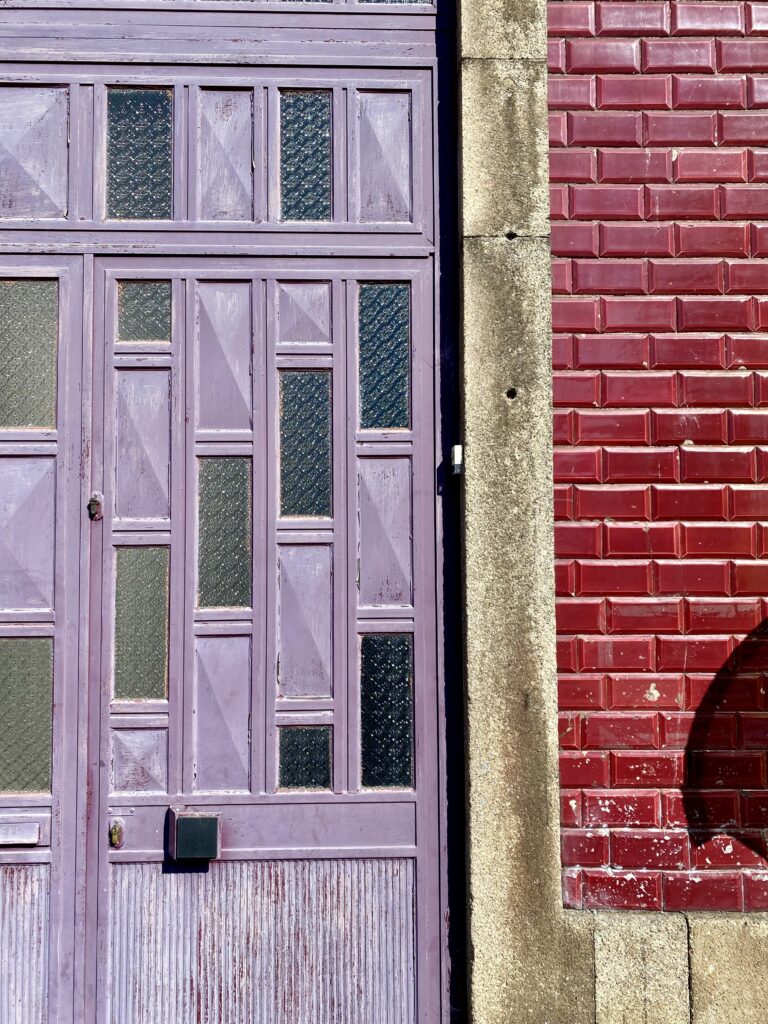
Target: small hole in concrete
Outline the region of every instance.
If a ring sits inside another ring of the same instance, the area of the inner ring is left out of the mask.
[[[518,236],[516,232],[512,231],[507,231],[505,237],[509,240],[513,240],[517,238]]]
[[[511,386],[506,392],[506,397],[511,400],[515,399],[517,395],[517,389]]]

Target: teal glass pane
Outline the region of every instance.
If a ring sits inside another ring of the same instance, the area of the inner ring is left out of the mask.
[[[197,606],[201,608],[230,607],[250,607],[252,590],[252,484],[251,459],[242,457],[205,457],[199,459],[199,492],[198,583]]]
[[[408,284],[392,283],[361,284],[359,291],[359,367],[360,425],[362,429],[383,429],[408,428],[410,421],[409,405],[410,401],[410,288]]]
[[[58,330],[58,284],[57,280],[0,279],[0,428],[12,429],[35,428],[54,428],[56,424],[56,365]]]
[[[118,340],[123,341],[148,341],[167,342],[171,340],[171,283],[166,281],[154,282],[138,281],[134,282],[122,281],[118,283]]]
[[[410,788],[413,784],[413,663],[412,636],[408,634],[371,634],[361,638],[361,765],[363,786],[369,788],[395,787]]]
[[[280,476],[281,480],[280,511],[282,516],[295,517],[330,517],[332,513],[331,404],[331,374],[326,371],[283,371],[280,375]]]
[[[328,221],[331,217],[331,92],[316,90],[284,90],[280,95],[281,195],[281,220],[286,221]]]
[[[172,122],[173,106],[172,91],[168,89],[110,88],[108,92],[107,107],[107,217],[111,219],[170,219],[172,215]]]
[[[2,725],[0,732],[0,792],[34,792],[47,793],[51,791],[52,749],[53,639],[36,638],[0,638],[0,718]]]
[[[169,607],[169,548],[157,546],[125,547],[116,548],[114,668],[114,697],[123,700],[160,700],[167,698]]]
[[[279,780],[280,788],[301,789],[331,789],[331,728],[323,726],[281,727],[279,731]]]

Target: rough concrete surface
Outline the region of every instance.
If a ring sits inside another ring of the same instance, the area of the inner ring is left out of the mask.
[[[549,230],[548,165],[548,142],[546,96],[546,65],[543,61],[489,60],[463,60],[462,69],[462,138],[463,216],[465,236],[502,236],[511,230],[519,235],[547,235]]]
[[[690,947],[692,1006],[692,1018],[695,1024],[764,1024],[768,1013],[768,915],[755,913],[742,916],[718,914],[690,915]]]
[[[546,5],[538,0],[476,0],[464,5],[462,12],[461,48],[463,56],[472,58],[503,57],[512,57],[520,59],[546,59]]]
[[[690,1016],[688,978],[688,932],[685,918],[681,914],[631,913],[595,913],[595,960],[596,1024],[689,1024]]]

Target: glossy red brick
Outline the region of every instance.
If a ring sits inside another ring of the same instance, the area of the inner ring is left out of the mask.
[[[574,495],[574,512],[577,518],[601,518],[643,520],[650,517],[650,488],[646,486],[612,485],[608,487],[599,486],[595,487],[586,486],[576,487]]]
[[[768,487],[753,486],[731,486],[727,488],[730,505],[731,517],[735,519],[768,519]]]
[[[554,330],[567,331],[598,331],[600,327],[600,307],[599,300],[590,298],[569,298],[556,298],[552,304],[552,321]]]
[[[602,2],[597,4],[597,31],[599,35],[643,36],[664,35],[671,29],[668,3],[647,1],[641,4],[634,2]]]
[[[722,556],[727,557],[747,557],[756,553],[757,537],[757,528],[753,524],[724,523],[720,524],[690,524],[682,526],[685,553],[692,557]]]
[[[641,298],[609,297],[601,301],[603,330],[625,331],[640,330],[663,331],[674,329],[677,320],[676,303],[673,298]]]
[[[572,410],[559,410],[555,409],[553,415],[553,440],[554,444],[568,444],[573,443],[574,439],[574,414]]]
[[[640,41],[635,39],[602,39],[578,39],[568,40],[566,44],[566,67],[568,71],[579,73],[610,72],[614,73],[640,71]]]
[[[625,909],[660,910],[662,906],[661,897],[661,877],[658,872],[646,871],[627,872],[591,870],[583,871],[583,905],[586,910],[620,910]]]
[[[555,509],[555,519],[571,519],[573,516],[573,489],[568,485],[555,485],[554,489]]]
[[[567,294],[572,292],[571,269],[571,263],[567,260],[552,260],[552,289],[554,294]]]
[[[768,90],[766,87],[766,81],[764,76],[749,76],[747,83],[748,106],[751,108],[764,108],[768,106]]]
[[[756,479],[756,454],[753,448],[732,446],[719,448],[714,446],[710,448],[686,447],[682,452],[682,473],[681,477],[682,481],[723,482],[747,482]]]
[[[720,138],[722,143],[726,145],[742,144],[751,145],[759,145],[764,144],[768,133],[768,114],[758,113],[732,113],[728,112],[719,115],[720,123]]]
[[[598,751],[582,752],[562,751],[559,760],[561,785],[568,787],[578,787],[582,788],[607,786],[610,772],[607,753]]]
[[[748,164],[748,175],[750,181],[768,181],[768,150],[750,150],[747,152]]]
[[[748,2],[746,5],[747,23],[747,31],[751,34],[764,34],[768,33],[768,4],[757,2]]]
[[[742,372],[730,372],[720,373],[689,371],[681,371],[680,376],[680,388],[682,404],[693,406],[749,406],[753,404],[754,394],[754,382],[751,374]]]
[[[717,115],[713,113],[658,112],[643,114],[644,132],[644,142],[650,146],[667,145],[714,145],[717,137]]]
[[[751,329],[755,323],[754,303],[751,298],[730,296],[718,298],[700,297],[693,298],[683,297],[679,299],[679,329],[696,331],[705,329],[714,331]]]
[[[742,874],[744,894],[744,911],[763,911],[768,910],[768,871],[753,871],[747,870]]]
[[[566,595],[575,593],[575,563],[572,561],[555,561],[555,593],[558,595]]]
[[[749,828],[753,827],[764,829],[768,826],[768,792],[764,790],[754,792],[744,792],[740,793],[741,821],[744,827]]]
[[[742,562],[738,561],[733,564],[733,576],[732,585],[734,595],[756,595],[760,596],[768,594],[768,562]]]
[[[768,69],[768,42],[760,39],[742,40],[724,39],[719,42],[719,70],[726,72],[742,72],[763,71]]]
[[[617,561],[604,560],[600,561],[583,561],[578,564],[578,577],[579,594],[643,594],[650,593],[651,573],[650,561],[644,560],[623,560]]]
[[[660,560],[654,563],[655,592],[659,594],[670,594],[691,595],[728,594],[730,589],[730,567],[727,561],[670,561]]]
[[[735,443],[753,442],[762,443],[768,442],[768,409],[759,411],[735,411],[729,412],[730,438]]]
[[[720,368],[725,366],[725,339],[721,337],[686,335],[661,335],[652,335],[651,341],[652,349],[652,366],[659,368]]]
[[[620,294],[635,293],[643,293],[647,288],[645,260],[604,260],[576,260],[573,265],[574,290],[578,293],[615,293]]]
[[[580,642],[580,668],[584,671],[616,671],[637,672],[655,669],[654,642],[652,637],[595,637],[584,637]]]
[[[583,905],[583,899],[582,892],[583,886],[582,869],[565,869],[562,874],[562,900],[564,909],[582,909]]]
[[[748,166],[747,153],[743,150],[697,149],[685,149],[676,156],[674,164],[675,180],[682,182],[746,182],[748,178]]]
[[[652,748],[659,746],[659,730],[658,715],[648,712],[599,712],[585,715],[583,726],[583,747],[611,750],[641,747]]]
[[[653,517],[657,519],[696,519],[700,518],[711,519],[725,518],[727,513],[727,497],[725,489],[719,486],[669,485],[661,485],[652,487]],[[721,416],[721,413],[713,413],[714,416]]]
[[[602,376],[602,398],[604,406],[630,407],[648,405],[660,406],[675,405],[677,398],[677,376],[672,373],[651,371],[647,372],[607,371]],[[651,308],[647,302],[642,302],[641,308]]]
[[[599,247],[601,256],[674,256],[674,226],[670,224],[603,223],[599,229]]]
[[[750,231],[747,225],[718,223],[703,224],[681,224],[677,226],[677,253],[681,256],[748,256],[750,251]]]
[[[739,35],[745,32],[745,22],[743,4],[730,2],[726,3],[690,3],[678,2],[672,4],[672,34],[689,36],[702,35]]]
[[[608,706],[613,709],[642,710],[682,709],[685,697],[685,680],[681,674],[660,674],[644,673],[639,675],[611,673],[608,677]]]
[[[582,823],[582,799],[580,790],[561,788],[560,795],[560,818],[562,827],[569,827],[578,828]]]
[[[686,708],[690,710],[698,710],[714,712],[748,710],[762,707],[764,698],[762,677],[758,674],[739,673],[728,678],[728,686],[712,688],[714,677],[711,673],[699,674],[690,673],[686,677]],[[709,598],[701,604],[719,601],[714,598]],[[731,599],[735,605],[740,602]],[[760,602],[755,602],[758,608]]]
[[[606,481],[628,482],[641,481],[663,481],[672,482],[679,478],[679,451],[675,448],[614,448],[605,450],[604,459],[604,473]]]
[[[689,840],[685,831],[616,830],[611,833],[611,863],[621,868],[638,869],[684,869],[690,867]]]
[[[577,372],[559,371],[554,374],[553,381],[553,401],[556,406],[594,406],[598,404],[600,395],[600,374],[596,372]]]
[[[737,872],[702,873],[696,874],[670,872],[664,874],[664,908],[669,911],[708,910],[738,911],[742,909],[743,903],[741,884],[741,874]]]
[[[596,83],[594,77],[582,76],[551,76],[548,80],[548,102],[551,110],[587,110],[594,109],[596,102]]]
[[[722,190],[722,215],[723,219],[742,220],[765,218],[768,214],[768,201],[765,188],[761,185],[725,185]],[[765,286],[760,290],[765,290]]]
[[[575,356],[574,365],[581,369],[631,368],[638,369],[647,368],[650,361],[650,341],[648,335],[638,334],[612,334],[607,336],[577,336],[575,340]],[[581,270],[574,268],[576,276],[583,281],[584,276]],[[765,353],[768,358],[768,345]]]
[[[722,713],[704,716],[691,713],[667,712],[660,712],[661,738],[662,749],[685,750],[691,738],[706,735],[708,743],[719,748],[733,748],[737,741],[737,722],[736,715]],[[693,781],[686,777],[686,786]],[[687,755],[688,762],[691,755]]]
[[[695,633],[722,633],[748,632],[758,624],[761,618],[761,611],[759,601],[741,600],[708,597],[688,599],[688,618],[690,630]],[[692,690],[689,705],[692,709],[698,707],[711,681],[711,677],[705,677],[696,689]],[[747,689],[748,697],[747,706],[754,706],[750,701],[758,697],[759,690],[755,685],[755,681],[751,680]],[[725,698],[723,709],[739,706],[733,697],[730,702]],[[741,680],[734,680],[728,691],[732,689],[737,693],[736,686]]]
[[[553,456],[555,480],[566,482],[574,481],[597,482],[601,479],[602,450],[582,448],[580,449],[556,449]]]
[[[670,182],[672,178],[672,154],[670,150],[645,148],[640,150],[624,149],[601,149],[597,151],[598,177],[601,182],[627,183]]]
[[[606,708],[606,678],[601,674],[590,675],[582,674],[573,676],[565,675],[561,676],[558,681],[558,692],[559,706],[566,710],[598,710]]]
[[[609,864],[609,835],[608,831],[586,830],[562,830],[561,835],[561,854],[563,864],[593,867]]]
[[[629,556],[675,556],[680,555],[679,524],[625,524],[612,522],[605,525],[605,555],[616,557]]]
[[[738,823],[738,799],[734,792],[727,793],[697,790],[695,803],[686,805],[683,794],[679,791],[662,793],[662,822],[665,827],[675,827],[701,824],[704,820],[712,827],[729,827]]]
[[[560,712],[558,715],[558,736],[559,746],[561,750],[577,750],[581,749],[581,726],[580,717],[577,713],[569,712]]]
[[[708,39],[678,40],[674,39],[647,39],[642,41],[642,67],[645,72],[714,72],[716,68],[716,50],[714,40]]]
[[[706,411],[698,409],[694,411],[662,410],[653,412],[653,441],[658,444],[688,442],[703,444],[715,444],[728,442],[727,414],[721,411]]]
[[[555,527],[555,552],[557,557],[565,558],[570,557],[599,557],[602,553],[602,524],[596,523],[571,522],[572,523],[558,523]]]
[[[622,220],[633,220],[642,219],[644,211],[644,187],[640,185],[571,185],[570,192],[571,216],[576,219],[597,219],[606,218]]]
[[[726,337],[727,351],[727,365],[732,368],[747,367],[768,367],[768,337],[756,337],[752,335],[742,336],[735,335]],[[757,402],[761,405],[759,397]]]
[[[650,438],[650,414],[646,411],[620,412],[605,410],[590,412],[577,412],[575,419],[575,440],[579,443],[593,444],[598,443],[609,443],[619,438],[626,443],[647,443]]]
[[[548,32],[552,35],[573,36],[589,36],[594,34],[595,24],[594,4],[590,2],[579,2],[579,0],[569,0],[568,3],[555,2],[547,5]]]
[[[646,187],[646,212],[649,219],[669,220],[674,219],[713,219],[719,216],[719,191],[717,187],[703,184],[696,185],[650,185]]]
[[[689,753],[688,760],[689,783],[695,787],[753,788],[765,785],[765,754],[756,752],[734,751],[708,751]]]
[[[658,641],[658,668],[662,671],[674,670],[695,672],[711,669],[716,671],[720,669],[730,654],[732,643],[730,637],[686,636],[684,637],[660,637]]]
[[[569,214],[569,195],[568,186],[564,185],[551,185],[549,189],[550,205],[550,219],[557,220],[567,219]]]
[[[597,178],[597,158],[595,152],[591,150],[566,149],[568,150],[553,149],[549,155],[550,181],[566,183],[583,182],[595,182]]]
[[[652,260],[649,263],[648,286],[650,292],[657,293],[677,294],[681,292],[718,294],[722,290],[723,276],[723,263],[719,260]]]
[[[683,784],[685,771],[685,755],[681,752],[661,752],[642,750],[638,751],[620,751],[611,753],[611,775],[613,783],[616,787],[647,788],[655,788],[679,786]]]
[[[741,746],[746,750],[765,750],[768,745],[768,713],[761,714],[756,712],[744,713],[739,716]]]
[[[548,70],[552,73],[565,72],[565,39],[549,39],[547,45],[547,62]]]
[[[549,144],[553,147],[565,146],[567,143],[567,118],[565,113],[554,112],[549,114],[548,118],[549,134]]]
[[[730,293],[743,293],[750,294],[768,289],[768,281],[766,281],[766,265],[764,261],[756,260],[725,260],[726,278],[726,291]]]
[[[655,76],[599,75],[597,79],[597,105],[599,109],[669,109],[672,104],[672,81],[670,76]]]
[[[750,243],[752,256],[759,257],[768,255],[768,226],[761,224],[752,224],[750,229],[751,239]]]
[[[584,794],[583,803],[583,823],[588,826],[649,827],[660,826],[660,798],[659,793],[641,789],[623,789],[593,791]]]
[[[556,647],[557,668],[562,671],[575,671],[577,667],[578,645],[575,637],[558,637]]]
[[[551,236],[552,252],[557,255],[568,256],[598,256],[598,228],[596,224],[560,223],[552,225]]]
[[[567,115],[567,131],[570,144],[580,146],[594,145],[599,146],[607,146],[640,145],[642,140],[642,116],[635,112],[623,112],[600,111],[598,112],[575,112]]]
[[[683,627],[683,614],[682,602],[663,598],[609,598],[607,602],[607,612],[608,630],[612,633],[633,633],[643,632],[666,633],[679,633]],[[638,745],[646,745],[642,741],[638,735]]]
[[[677,109],[701,110],[710,108],[714,109],[745,108],[747,99],[746,81],[743,76],[679,75],[673,75],[672,83],[673,106]]]

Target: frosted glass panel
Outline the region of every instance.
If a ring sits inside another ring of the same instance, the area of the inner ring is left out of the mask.
[[[208,457],[199,459],[199,528],[198,551],[198,608],[224,607],[249,607],[251,602],[252,558],[252,514],[251,459],[240,457]]]
[[[281,93],[280,106],[281,171],[281,219],[285,221],[326,221],[331,219],[331,93],[327,91],[309,90],[286,90]]]
[[[167,695],[169,592],[169,551],[167,547],[142,546],[138,547],[117,547],[116,552],[114,685],[114,696],[119,699],[132,700],[164,699]]]
[[[172,123],[173,103],[171,89],[112,88],[108,90],[107,129],[107,216],[111,219],[170,219],[172,215]]]
[[[285,371],[280,374],[280,421],[281,515],[299,517],[330,517],[332,508],[331,489],[331,376],[329,372]]]
[[[124,281],[118,283],[118,340],[123,341],[146,341],[169,342],[171,338],[171,282]]]
[[[305,789],[329,789],[331,785],[331,728],[323,726],[308,726],[306,727],[283,727],[279,729],[280,743],[279,774],[280,788]]]
[[[53,640],[48,638],[0,638],[0,721],[0,792],[51,792],[52,730]]]
[[[0,279],[0,428],[14,429],[33,428],[52,428],[56,426],[56,355],[58,331],[58,282],[54,280]]]
[[[363,636],[361,642],[361,761],[363,786],[371,788],[392,787],[407,788],[413,785],[413,669],[412,636],[408,634],[375,634]]]
[[[359,361],[360,425],[362,429],[408,428],[409,423],[410,288],[408,284],[393,283],[361,284],[359,292]]]

